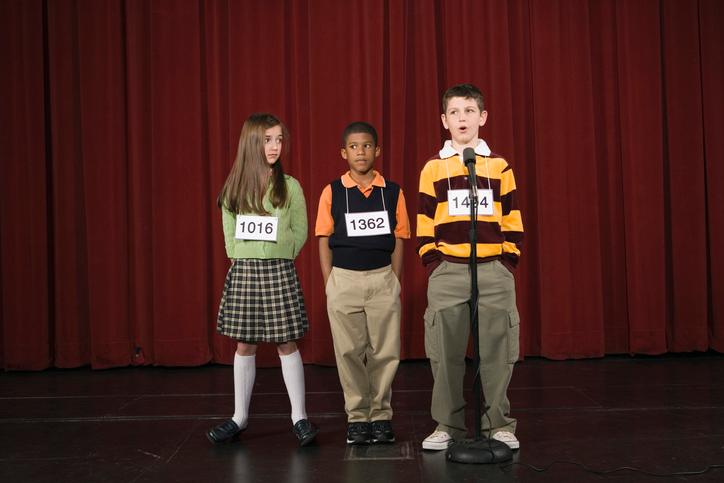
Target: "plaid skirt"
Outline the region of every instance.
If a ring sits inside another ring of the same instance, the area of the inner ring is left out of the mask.
[[[217,319],[217,332],[239,341],[250,343],[265,342],[283,343],[301,338],[308,329],[308,321],[301,286],[292,260],[282,259],[236,259],[227,273]]]

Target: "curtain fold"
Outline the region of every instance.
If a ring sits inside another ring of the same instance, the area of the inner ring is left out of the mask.
[[[51,247],[54,235],[49,216],[51,189],[48,173],[50,147],[47,138],[47,87],[45,83],[47,69],[45,27],[45,13],[40,3],[2,2],[0,6],[0,63],[3,73],[0,77],[0,94],[3,107],[0,116],[0,286],[3,292],[0,301],[0,345],[0,363],[7,369],[43,369],[53,364],[53,309],[51,267],[54,263]]]
[[[720,268],[724,266],[724,210],[719,208],[724,205],[724,138],[720,133],[724,131],[724,113],[719,106],[724,105],[724,95],[721,87],[724,83],[724,33],[720,27],[724,12],[724,4],[715,0],[701,0],[698,14],[701,67],[702,119],[691,120],[703,124],[706,190],[706,209],[705,222],[707,234],[706,255],[707,265],[707,324],[710,347],[720,352],[724,350],[724,271]]]
[[[150,364],[172,366],[232,361],[234,344],[215,333],[216,312],[228,263],[225,254],[216,197],[233,161],[243,120],[254,111],[276,113],[291,129],[291,155],[283,167],[304,186],[311,235],[296,262],[312,327],[300,346],[306,363],[334,364],[334,359],[313,225],[321,188],[347,169],[339,154],[341,129],[352,120],[367,120],[378,128],[383,153],[376,168],[403,187],[414,228],[419,170],[446,138],[440,122],[440,96],[449,85],[468,81],[481,87],[490,117],[480,133],[514,168],[526,232],[523,255],[516,277],[522,322],[521,353],[557,359],[595,357],[613,353],[650,354],[724,349],[724,143],[723,139],[724,8],[718,0],[588,0],[347,0],[193,1],[151,0],[6,0],[0,4],[0,93],[4,107],[0,116],[0,364],[7,370],[90,365],[95,368]],[[422,316],[426,302],[426,275],[416,255],[414,238],[404,244],[402,357],[425,358]],[[275,348],[262,347],[259,365],[278,365]]]

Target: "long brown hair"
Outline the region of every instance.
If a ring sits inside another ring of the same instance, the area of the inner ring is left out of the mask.
[[[272,183],[270,200],[274,207],[280,207],[286,205],[288,196],[281,160],[288,153],[289,143],[289,134],[283,123],[273,115],[268,113],[257,113],[251,115],[245,122],[241,131],[236,158],[229,174],[217,199],[218,207],[224,206],[234,213],[254,213],[262,215],[269,214],[262,205],[268,181]],[[269,166],[265,156],[264,145],[265,131],[278,125],[282,127],[282,154],[272,167],[271,177],[267,177]]]

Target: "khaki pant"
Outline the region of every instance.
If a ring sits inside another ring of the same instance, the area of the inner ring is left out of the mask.
[[[345,408],[349,422],[361,422],[392,419],[391,386],[399,363],[400,343],[400,284],[390,266],[368,271],[355,271],[333,267],[325,289],[327,297],[327,305],[338,372],[345,399]]]
[[[470,297],[470,279],[468,265],[443,261],[431,274],[428,283],[428,306],[425,313],[425,341],[426,353],[430,360],[434,381],[431,410],[433,419],[438,423],[437,430],[445,431],[456,439],[464,438],[467,433],[465,422],[465,401],[463,397],[463,381],[465,370],[465,357],[470,330],[468,301]],[[484,416],[481,422],[483,430],[491,429],[493,433],[502,430],[515,432],[516,420],[509,417],[510,405],[507,395],[507,389],[512,375],[513,367],[519,356],[519,316],[516,307],[514,277],[498,260],[478,264],[478,278],[479,300],[478,306],[480,363],[481,383],[490,421]]]

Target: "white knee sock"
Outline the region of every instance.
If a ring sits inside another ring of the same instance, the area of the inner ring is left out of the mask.
[[[255,365],[255,355],[247,356],[242,356],[235,352],[234,361],[234,414],[232,418],[240,428],[245,428],[247,424],[250,401],[255,379],[256,368]]]
[[[302,419],[306,419],[307,417],[305,406],[305,385],[303,364],[300,353],[298,350],[293,353],[288,355],[279,355],[281,363],[283,376],[291,404],[291,417],[293,424]]]

